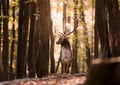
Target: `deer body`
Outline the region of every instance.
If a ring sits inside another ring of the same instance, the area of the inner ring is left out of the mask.
[[[72,55],[71,48],[69,41],[67,38],[68,37],[62,36],[61,36],[57,42],[57,44],[61,44],[61,51],[60,55],[62,68],[62,73],[69,73],[69,69],[71,64],[72,59]]]

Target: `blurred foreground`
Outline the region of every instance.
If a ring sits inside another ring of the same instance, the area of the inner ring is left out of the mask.
[[[0,85],[80,85],[84,84],[84,83],[86,79],[85,75],[78,74],[72,75],[63,75],[57,74],[59,75],[52,75],[42,78],[38,79],[40,78],[31,78],[19,79],[11,81],[8,81],[0,83]]]

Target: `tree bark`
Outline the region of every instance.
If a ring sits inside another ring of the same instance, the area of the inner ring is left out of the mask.
[[[94,33],[94,59],[99,58],[99,46],[98,48],[99,42],[99,38],[97,26],[97,22],[95,22]]]
[[[15,49],[15,5],[12,9],[13,13],[13,21],[12,34],[12,39],[11,48],[10,61],[10,78],[11,80],[15,78],[15,76],[13,74],[13,66],[12,68],[14,57],[15,57],[14,53]]]
[[[77,34],[78,34],[77,29],[74,33],[74,39],[73,43],[74,41],[73,46],[73,53],[72,57],[73,55],[72,66],[72,70],[71,68],[72,72],[73,73],[78,73],[77,57],[78,47],[78,43]],[[77,12],[77,8],[76,8],[78,5],[78,0],[74,0],[74,28],[75,30],[78,26],[78,22],[77,15],[78,17]]]
[[[96,10],[95,19],[96,23],[95,21],[96,25],[95,23],[96,27],[97,31],[98,30],[99,37],[100,37],[101,51],[102,51],[101,56],[102,58],[107,57],[111,57],[110,47],[109,44],[108,30],[107,21],[107,17],[106,19],[107,14],[105,10],[105,7],[104,0],[97,0],[99,1],[96,0]]]
[[[23,28],[24,16],[24,3],[25,1],[24,0],[20,0],[19,3],[20,4],[19,15],[18,28],[18,40],[17,53],[17,69],[16,70],[17,74],[17,78],[23,78],[23,75],[21,75],[25,72],[23,72],[24,68],[23,70],[24,66],[24,57],[22,51],[23,53],[23,32],[24,26]]]
[[[50,73],[55,73],[55,64],[54,51],[54,42],[55,38],[53,34],[53,30],[51,25],[50,28],[51,26],[50,31],[50,35],[51,43],[50,50],[50,54],[51,64]],[[52,21],[51,24],[52,26]]]
[[[50,13],[50,7],[49,3],[50,5],[50,0],[38,0],[38,8],[39,14],[39,18],[38,22],[39,20],[39,25],[37,29],[40,29],[39,34],[40,32],[39,41],[39,47],[40,45],[39,50],[39,54],[37,58],[36,65],[36,69],[38,77],[42,77],[48,75],[49,69],[48,71],[49,67],[49,32],[51,24]]]
[[[84,41],[83,44],[84,42],[85,53],[86,59],[87,57],[86,62],[88,69],[90,68],[91,60],[90,47],[88,41],[88,33],[85,19],[84,8],[84,4],[83,0],[80,0],[80,6],[81,4],[80,8],[81,12],[80,10],[80,15],[81,23],[84,23],[82,24],[83,28]]]
[[[30,17],[31,22],[30,25],[30,29],[29,42],[28,56],[28,67],[29,73],[29,77],[35,77],[35,71],[36,73],[35,65],[35,61],[34,50],[35,36],[35,30],[36,20],[36,16],[34,15],[36,12],[36,3],[32,2],[31,3],[31,17],[30,15],[31,19]]]
[[[107,0],[106,2],[108,11],[109,23],[109,30],[111,43],[112,57],[116,57],[120,56],[120,13],[118,0]]]
[[[23,59],[21,63],[23,63],[23,69],[22,67],[23,72],[22,70],[22,76],[25,77],[26,77],[26,67],[28,52],[28,32],[29,28],[28,30],[29,26],[29,16],[30,12],[29,14],[30,6],[29,8],[30,4],[31,3],[27,3],[25,4],[24,2],[24,7],[23,14],[24,12],[23,23],[23,27],[22,32],[23,30],[22,37],[23,41],[22,44],[23,48],[22,46],[22,56],[20,56],[24,58]]]
[[[3,17],[4,15],[3,22],[3,63],[5,75],[5,80],[8,80],[8,53],[9,49],[8,51],[9,44],[8,39],[8,21],[9,11],[8,13],[9,7],[9,0],[2,0],[2,7],[3,11],[2,9],[3,13]]]
[[[63,32],[66,33],[66,11],[67,5],[66,4],[67,0],[64,0],[63,3]]]
[[[0,82],[3,81],[7,80],[5,78],[5,74],[3,66],[2,56],[1,49],[0,49],[0,75],[3,77],[0,77]],[[1,35],[1,32],[3,19],[0,18],[0,35]],[[2,13],[2,3],[0,1],[0,17]],[[2,37],[0,36],[0,47],[1,48],[1,42],[2,44],[1,39]]]
[[[119,59],[120,54],[119,49],[120,46],[118,45],[120,37],[118,33],[118,31],[120,31],[119,27],[120,25],[119,10],[118,1],[116,0],[96,0],[96,15],[95,15],[97,19],[96,19],[95,23],[96,22],[99,34],[100,40],[101,40],[102,50],[103,53],[102,54],[103,59],[99,62],[93,63],[93,64],[88,74],[87,81],[86,79],[85,85],[120,85],[120,77],[119,73],[120,69],[120,63]],[[106,18],[108,18],[108,25],[110,26],[106,27]],[[107,46],[111,45],[112,53],[110,53],[110,47]],[[108,42],[108,38],[106,37],[111,37],[110,40],[112,41]],[[108,35],[108,28],[110,32],[109,32],[110,34]],[[105,35],[106,30],[107,32]],[[112,50],[114,49],[115,51]],[[107,15],[109,16],[106,16]],[[115,45],[112,45],[113,44]]]

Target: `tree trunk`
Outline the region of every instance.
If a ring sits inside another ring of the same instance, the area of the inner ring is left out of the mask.
[[[112,50],[111,48],[112,52],[112,57],[116,57],[120,56],[120,13],[118,0],[108,0],[106,1],[107,5],[108,12],[109,22],[109,30],[110,34],[111,46]]]
[[[12,9],[13,13],[13,21],[12,34],[12,39],[11,48],[10,61],[10,78],[11,80],[15,78],[15,76],[13,74],[13,66],[12,68],[14,57],[15,57],[14,53],[15,49],[15,5]]]
[[[1,77],[0,78],[0,82],[3,81],[5,81],[5,74],[3,66],[2,58],[1,49],[0,50],[0,76],[3,76]],[[2,11],[2,3],[0,1],[0,15],[1,17]],[[1,35],[1,31],[2,23],[1,25],[2,19],[0,17],[0,35]],[[1,36],[0,37],[0,49],[1,47]]]
[[[35,28],[36,22],[36,18],[34,14],[36,13],[36,4],[33,2],[31,2],[31,14],[30,18],[31,16],[30,20],[31,18],[30,29],[29,42],[28,56],[28,67],[29,73],[29,77],[35,77],[35,71],[36,73],[35,69],[36,71],[35,66],[35,61],[34,50],[35,36]]]
[[[6,79],[4,68],[2,62],[2,60],[0,60],[0,82],[7,80]]]
[[[63,3],[63,32],[66,33],[66,11],[67,5],[66,4],[67,0],[64,0]]]
[[[78,44],[77,33],[78,35],[77,29],[74,33],[74,39],[73,43],[74,41],[73,46],[73,54],[72,67],[72,73],[78,73],[77,59],[77,54],[78,48]],[[78,22],[77,15],[78,17],[77,12],[78,0],[74,0],[74,28],[75,30],[78,26]]]
[[[49,32],[51,24],[50,13],[50,0],[38,0],[38,8],[39,14],[39,18],[38,22],[39,20],[39,25],[37,29],[40,29],[39,34],[40,32],[39,41],[39,45],[40,45],[39,49],[39,53],[36,63],[36,69],[38,77],[42,77],[48,75],[49,69],[48,71],[49,67]]]
[[[8,14],[9,6],[9,0],[2,0],[2,6],[3,12],[3,16],[5,16],[5,18],[3,18],[3,63],[5,75],[5,80],[8,80],[8,49],[9,45],[8,38],[8,20],[9,12]]]
[[[94,59],[95,59],[99,57],[99,46],[98,48],[99,42],[99,38],[97,26],[97,22],[95,22],[94,33]]]
[[[96,13],[95,17],[96,25],[97,25],[96,28],[97,28],[100,39],[101,49],[102,52],[101,55],[102,58],[107,57],[111,57],[110,47],[109,44],[108,31],[107,20],[107,16],[106,18],[107,14],[105,8],[104,0],[100,0],[98,1],[96,0]]]
[[[24,9],[23,14],[24,12],[23,23],[23,30],[22,28],[23,32],[22,35],[23,33],[22,38],[23,39],[22,46],[23,46],[22,49],[22,53],[23,61],[20,63],[23,63],[23,69],[22,67],[23,71],[22,76],[25,77],[26,77],[26,67],[28,52],[28,32],[29,28],[28,30],[29,24],[29,9],[30,11],[29,6],[30,4],[29,3],[25,4],[24,2]]]
[[[17,54],[17,69],[16,70],[17,74],[17,78],[23,78],[23,75],[21,74],[25,73],[23,71],[24,65],[23,67],[24,61],[24,57],[21,55],[23,55],[22,51],[23,47],[22,44],[23,46],[23,23],[24,19],[23,21],[24,17],[24,14],[23,16],[24,12],[24,0],[20,0],[19,3],[20,4],[19,15],[18,28],[18,41]]]
[[[85,19],[84,9],[84,5],[83,0],[80,0],[80,6],[81,4],[80,9],[80,15],[81,23],[84,23],[82,24],[83,26],[83,32],[84,40],[83,44],[84,42],[85,51],[85,55],[87,59],[86,58],[86,62],[88,69],[89,70],[91,62],[91,58],[90,49],[88,41],[88,33]]]
[[[3,20],[4,19],[0,18],[0,33],[1,36],[2,25]],[[0,16],[2,16],[2,3],[0,1]],[[0,49],[0,57],[2,60],[2,54],[1,51],[2,53],[1,49]],[[1,42],[2,44],[1,38],[3,37],[0,36],[0,48],[1,48]]]
[[[27,3],[25,4],[26,1],[22,0],[18,3],[20,3],[20,7],[19,11],[20,15],[19,13],[19,19],[18,34],[18,48],[17,52],[18,50],[17,63],[17,75],[18,77],[16,78],[22,78],[26,77],[26,67],[27,57],[27,53],[28,49],[27,46],[28,42],[27,44],[28,38],[28,33],[29,19],[29,3]]]
[[[50,50],[50,54],[51,64],[50,73],[55,73],[55,65],[54,52],[54,42],[55,38],[53,34],[53,30],[51,25],[50,28],[51,26],[50,31],[50,35],[51,43]],[[52,21],[51,24],[52,26]]]
[[[117,56],[120,56],[119,48],[120,46],[118,45],[120,37],[120,36],[117,36],[120,34],[117,34],[119,30],[120,33],[119,25],[120,27],[120,23],[119,19],[120,21],[119,14],[120,16],[118,9],[119,11],[118,1],[116,0],[96,0],[96,18],[99,18],[94,22],[96,22],[100,38],[102,47],[102,55],[103,59],[101,59],[101,62],[94,62],[88,74],[88,77],[86,81],[85,85],[120,85],[120,73],[119,75],[120,69],[120,63],[119,59],[120,57]],[[107,28],[106,25],[106,18],[108,18],[109,22],[108,20],[108,25],[109,25]],[[110,44],[112,49],[112,55],[110,52],[110,47],[107,46]],[[109,44],[107,37],[112,37],[110,38],[111,42]],[[108,27],[109,27],[110,34],[108,36]],[[117,49],[114,49],[115,51],[114,53],[113,49],[115,47]],[[107,9],[107,10],[105,9],[106,7]],[[114,44],[114,45],[111,44],[115,43]],[[106,34],[104,33],[107,32]],[[116,36],[113,35],[118,35]],[[100,29],[101,27],[101,31]],[[109,16],[106,16],[107,15]]]

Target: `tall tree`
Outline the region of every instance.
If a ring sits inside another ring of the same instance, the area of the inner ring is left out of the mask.
[[[35,66],[35,58],[34,51],[34,47],[35,43],[34,45],[35,41],[35,32],[36,18],[35,14],[36,12],[36,3],[35,2],[31,2],[30,10],[31,8],[30,18],[31,22],[30,23],[30,29],[29,42],[28,56],[28,67],[29,73],[29,77],[35,77],[35,71],[36,73],[35,69],[36,71]]]
[[[110,38],[111,46],[112,50],[111,48],[112,55],[113,57],[117,57],[120,56],[120,15],[119,4],[118,0],[110,0],[106,1],[108,13],[109,21],[109,28]]]
[[[24,9],[23,14],[24,12],[23,23],[23,30],[22,28],[23,32],[22,35],[23,33],[22,37],[23,41],[22,42],[22,52],[23,62],[22,60],[23,64],[23,71],[22,76],[25,77],[26,77],[26,67],[28,52],[28,32],[29,28],[28,30],[29,26],[29,16],[30,12],[29,14],[30,8],[29,10],[30,3],[24,3]],[[26,2],[26,1],[25,0],[25,2]]]
[[[97,26],[97,22],[95,22],[94,33],[94,59],[99,57],[99,51],[98,53],[99,50],[99,46],[98,48],[99,42],[99,38]]]
[[[40,25],[39,18],[40,20],[39,15],[38,2],[37,2],[36,6],[36,10],[35,15],[36,13],[35,20],[34,25],[35,23],[34,28],[35,33],[34,34],[34,47],[33,48],[35,49],[33,49],[35,60],[35,68],[36,74],[38,73],[37,70],[38,66],[36,66],[40,64],[36,62],[38,62],[40,48],[40,43],[39,45],[40,41],[39,39],[40,37],[40,28],[39,30]],[[29,46],[29,48],[30,48],[30,47]],[[30,61],[28,63],[31,61],[27,60]],[[36,75],[36,76],[37,76],[38,75]]]
[[[74,34],[73,47],[73,54],[72,67],[72,73],[78,73],[77,59],[78,45],[78,40],[77,35],[78,37],[77,33],[78,34],[77,30],[75,30]],[[78,0],[74,0],[74,29],[76,29],[77,29],[78,25],[78,20],[77,15],[78,17],[77,10],[78,4]]]
[[[0,82],[5,80],[5,74],[3,66],[2,56],[1,49],[0,49],[0,73],[1,77],[0,78]],[[0,0],[0,16],[2,16],[2,4]],[[0,18],[0,34],[1,35],[2,23],[2,18]],[[3,37],[0,36],[0,48],[1,48],[1,38]]]
[[[11,48],[10,61],[10,79],[14,79],[13,72],[13,62],[15,55],[14,56],[15,48],[15,6],[13,6],[12,9],[13,12],[12,13],[13,17],[12,15],[13,19],[12,32],[12,39]]]
[[[3,22],[3,64],[5,73],[5,77],[7,81],[8,79],[8,49],[9,45],[8,38],[8,21],[9,17],[8,19],[9,13],[8,9],[9,11],[9,0],[3,0],[1,1],[2,3],[2,7],[3,11],[2,9],[3,13],[3,17],[4,15]]]
[[[49,67],[49,32],[51,24],[50,11],[50,0],[38,0],[38,8],[39,14],[39,18],[38,22],[39,20],[39,24],[37,28],[38,29],[40,29],[39,34],[40,32],[39,41],[39,54],[37,58],[36,65],[36,69],[38,77],[42,77],[48,75],[49,69],[48,71]]]
[[[91,60],[90,47],[88,41],[88,30],[86,24],[87,26],[85,19],[84,7],[84,3],[83,0],[80,0],[79,5],[80,3],[80,10],[79,8],[80,16],[80,20],[82,24],[83,28],[83,29],[84,43],[83,41],[85,49],[85,55],[87,59],[86,60],[87,65],[88,69],[90,68]],[[83,60],[84,60],[84,59],[83,58]]]
[[[54,44],[55,38],[53,34],[53,30],[51,25],[50,28],[51,26],[50,31],[50,41],[51,39],[50,47],[50,54],[51,66],[50,65],[51,69],[50,67],[50,73],[55,73],[55,64],[54,51]],[[52,26],[52,22],[51,20],[51,24]]]
[[[23,14],[24,4],[24,0],[20,0],[19,2],[20,6],[19,12],[19,16],[18,29],[18,41],[17,54],[17,69],[16,70],[17,74],[17,78],[22,78],[22,76],[23,70],[22,72],[23,67],[23,63],[20,63],[23,61],[22,50],[22,40],[23,42],[22,37],[22,32],[23,34],[22,30],[23,32],[22,28],[23,30],[23,24],[22,26],[23,22],[23,16],[24,18]]]
[[[69,0],[64,0],[63,3],[63,32],[66,33],[66,17],[67,5],[67,1]]]
[[[18,48],[17,52],[18,50],[17,55],[17,78],[22,78],[26,76],[26,66],[27,52],[27,45],[28,31],[29,17],[29,3],[24,3],[27,1],[23,0],[20,0],[19,2],[20,6],[19,13],[19,17],[18,32]]]
[[[120,80],[119,70],[120,71],[119,67],[120,63],[119,59],[120,54],[119,47],[120,47],[118,43],[120,43],[120,37],[118,32],[120,32],[119,25],[120,27],[120,16],[119,18],[120,12],[118,2],[118,0],[96,0],[96,11],[95,20],[96,29],[98,29],[98,31],[100,39],[101,48],[102,52],[101,54],[102,59],[97,59],[97,62],[94,62],[91,69],[88,74],[88,78],[85,85],[118,85],[120,84],[119,80]],[[113,51],[110,51],[110,47],[111,45],[111,50]],[[112,50],[114,49],[115,51]],[[109,36],[108,34],[109,32]],[[108,25],[110,26],[107,26]],[[98,61],[99,60],[101,61]],[[95,81],[97,82],[94,82]]]
[[[97,2],[95,3],[99,5],[96,5],[96,14],[95,18],[96,22],[95,22],[97,26],[96,27],[98,28],[95,28],[99,31],[98,32],[100,39],[101,49],[102,53],[101,57],[104,57],[102,56],[107,57],[111,57],[110,47],[109,44],[108,31],[107,20],[107,16],[106,18],[107,13],[105,7],[104,0],[100,0],[102,1],[97,1],[99,2],[95,1]]]
[[[0,16],[2,16],[2,2],[0,0]],[[0,18],[0,35],[1,35],[2,25],[2,18]],[[2,37],[0,36],[0,49],[1,47],[1,42],[2,44],[1,39]],[[0,57],[2,58],[1,48],[0,51]]]

